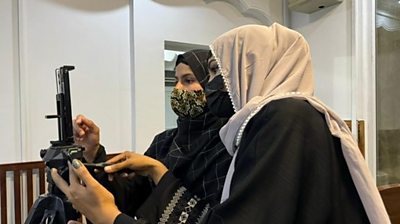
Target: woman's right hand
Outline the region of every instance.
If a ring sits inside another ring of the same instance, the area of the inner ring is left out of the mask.
[[[69,162],[69,184],[60,176],[55,168],[52,168],[51,173],[51,177],[56,185],[67,197],[68,201],[72,203],[73,207],[84,215],[94,223],[103,224],[112,224],[118,215],[121,213],[116,206],[114,196],[96,180],[94,178],[89,172],[82,162],[74,158],[71,165]]]
[[[100,142],[100,130],[98,126],[91,120],[82,115],[78,115],[74,120],[73,124],[73,128],[75,144],[85,147],[84,153],[85,160],[89,162],[93,162],[94,160],[100,145],[99,140]]]
[[[136,173],[143,176],[148,176],[152,178],[153,182],[157,185],[159,181],[162,177],[168,170],[161,162],[157,160],[147,156],[139,154],[132,152],[126,151],[112,158],[105,162],[113,165],[105,166],[104,171],[108,173],[113,173],[126,168],[133,170]]]

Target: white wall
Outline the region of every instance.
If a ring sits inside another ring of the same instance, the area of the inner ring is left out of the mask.
[[[0,138],[3,152],[7,151],[6,156],[0,158],[0,162],[37,159],[39,149],[48,147],[49,141],[57,138],[57,126],[55,121],[45,120],[43,115],[55,113],[55,90],[54,69],[65,64],[72,64],[76,66],[70,77],[72,90],[73,114],[82,113],[96,121],[102,129],[102,142],[111,152],[131,148],[140,152],[145,151],[155,134],[165,129],[164,104],[165,95],[163,75],[163,52],[165,40],[207,45],[217,36],[234,27],[245,24],[260,22],[252,18],[245,17],[233,6],[223,1],[207,2],[195,0],[181,1],[177,0],[133,1],[133,17],[130,22],[128,0],[109,1],[103,0],[78,1],[58,0],[20,0],[20,10],[9,10],[16,1],[2,0],[0,9],[2,18],[0,22],[2,35],[0,56],[5,59],[1,61],[1,133]],[[311,45],[316,82],[316,95],[345,118],[351,118],[351,1],[345,1],[340,5],[325,9],[311,15],[292,13],[291,18],[292,27],[302,33]],[[19,11],[21,43],[21,64],[19,77],[17,38],[18,32],[17,19]],[[133,47],[129,43],[129,22],[133,23],[134,29],[132,39]],[[130,49],[135,58],[130,58]],[[132,73],[129,64],[132,60]],[[21,109],[19,102],[21,96]]]
[[[164,99],[164,71],[163,54],[165,40],[180,42],[208,45],[212,40],[221,34],[237,26],[252,23],[260,23],[254,19],[244,17],[238,10],[231,5],[225,2],[215,2],[206,4],[202,1],[194,0],[169,0],[147,1],[138,0],[134,2],[134,38],[133,93],[134,97],[132,102],[133,106],[133,114],[134,129],[133,133],[134,149],[139,152],[144,152],[151,142],[155,134],[159,133],[165,129],[165,121],[164,112],[165,108]]]
[[[76,0],[32,0],[8,1],[2,0],[0,4],[1,16],[0,26],[1,40],[1,57],[6,59],[0,61],[1,77],[1,135],[0,162],[8,162],[40,159],[38,150],[49,147],[49,141],[58,139],[56,120],[44,120],[45,114],[56,114],[56,103],[55,99],[56,89],[54,70],[59,67],[66,64],[74,65],[76,69],[70,73],[72,108],[73,115],[80,113],[84,114],[96,121],[101,128],[101,142],[107,146],[109,152],[119,151],[123,148],[131,148],[131,127],[130,44],[130,16],[129,0],[88,0],[84,1]],[[15,54],[20,48],[20,67]],[[20,46],[15,45],[19,35],[12,31],[19,30]],[[11,1],[15,6],[19,1],[19,9],[11,8]],[[13,12],[20,14],[12,17]],[[19,118],[22,122],[19,128]],[[15,21],[9,21],[11,17]]]
[[[316,86],[316,95],[339,114],[338,115],[344,119],[361,120],[365,120],[365,157],[372,175],[376,177],[376,136],[375,93],[375,59],[374,54],[375,36],[374,32],[375,26],[375,6],[373,2],[367,1],[353,1],[347,0],[338,5],[324,9],[310,15],[291,12],[291,27],[302,33],[309,43],[312,51],[313,63]],[[356,131],[353,132],[354,137],[357,137]]]
[[[240,25],[260,22],[252,18],[245,17],[233,6],[225,2],[184,1],[169,1],[89,0],[85,1],[53,0],[20,1],[1,0],[1,57],[5,59],[0,61],[1,75],[1,146],[0,152],[4,155],[0,158],[0,162],[10,162],[40,159],[38,150],[49,147],[49,140],[57,140],[57,122],[53,120],[45,120],[44,115],[56,113],[55,100],[55,84],[54,69],[66,64],[75,65],[76,69],[71,72],[72,111],[74,115],[81,113],[93,119],[101,128],[101,142],[106,145],[109,152],[116,152],[125,149],[132,149],[141,152],[145,151],[155,134],[165,129],[163,75],[163,52],[165,40],[208,45],[214,38],[228,30]],[[132,25],[134,30],[130,40],[130,29]],[[133,4],[133,8],[129,9],[129,2]],[[130,20],[130,9],[134,16]],[[131,73],[130,62],[134,66]]]
[[[347,0],[338,5],[327,8],[311,14],[307,14],[291,12],[291,27],[303,34],[303,35],[309,43],[311,49],[313,64],[316,89],[316,96],[338,113],[344,119],[351,119],[352,111],[352,68],[351,64],[352,60],[352,8],[351,1]]]
[[[16,5],[14,0],[0,0],[0,70],[0,150],[0,163],[3,162],[16,160],[21,157],[20,136],[19,109],[19,88],[18,65],[18,49],[16,46],[18,43],[17,33],[18,29],[15,11]]]

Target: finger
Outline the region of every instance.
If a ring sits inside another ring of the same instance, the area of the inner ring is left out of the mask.
[[[69,186],[67,182],[59,175],[57,169],[53,168],[51,170],[51,176],[54,182],[59,189],[68,197],[69,197]]]
[[[83,136],[85,135],[85,131],[81,126],[75,125],[74,124],[73,130],[74,128],[73,133],[74,131],[74,136],[78,138]]]
[[[121,153],[106,161],[106,163],[112,164],[117,163],[121,161],[123,161],[127,159],[128,158],[127,153],[128,152],[125,152]]]
[[[90,131],[89,127],[85,125],[83,128],[85,132],[89,132]]]
[[[81,124],[84,119],[86,119],[86,117],[84,115],[80,114],[76,116],[76,120],[78,124]]]
[[[104,171],[107,173],[112,173],[116,172],[125,168],[129,168],[130,165],[128,160],[123,161],[118,163],[115,163],[115,164],[104,167]]]
[[[80,122],[79,115],[78,115],[74,118],[73,119],[73,126],[75,126],[79,124]]]
[[[128,176],[128,174],[126,173],[122,173],[119,175],[123,178],[127,178]]]
[[[74,123],[73,122],[74,133],[76,133],[76,137],[81,137],[85,135],[86,133],[90,131],[91,127],[94,128],[96,128],[95,124],[90,120],[86,118],[86,117],[82,115],[78,115]]]
[[[82,224],[82,223],[77,221],[71,220],[70,221],[69,220],[67,224]]]
[[[77,176],[83,183],[84,185],[89,186],[93,186],[99,184],[92,176],[87,169],[80,160],[76,159],[75,158],[72,162],[73,171]]]
[[[85,139],[80,137],[75,137],[75,141],[83,141]]]
[[[94,122],[92,120],[88,119],[87,118],[82,116],[82,124],[86,126],[88,129],[95,128],[96,126]]]
[[[75,172],[75,171],[72,166],[72,165],[68,160],[69,172],[69,179],[70,185],[80,185],[80,181],[78,177]]]
[[[82,117],[84,116],[80,115],[77,115],[75,119],[73,121],[73,125],[74,129],[79,128],[80,125],[81,127],[82,121]]]
[[[136,175],[136,173],[134,172],[130,172],[132,173],[129,173],[127,178],[129,179],[133,179]]]
[[[111,181],[109,182],[113,181],[114,177],[114,175],[112,174],[108,174],[108,181]]]

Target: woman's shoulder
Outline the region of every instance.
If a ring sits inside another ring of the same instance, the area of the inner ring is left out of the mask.
[[[309,124],[310,122],[315,123],[313,122],[320,123],[322,126],[324,122],[324,116],[317,110],[308,102],[302,99],[287,98],[276,100],[271,102],[266,105],[255,115],[253,120],[263,120],[267,119],[269,121],[273,120],[278,121],[285,123],[291,122],[295,122],[299,125],[301,123],[305,123]]]
[[[312,105],[309,104],[306,100],[293,98],[282,98],[284,99],[280,99],[272,101],[268,104],[265,106],[271,110],[279,110],[279,112],[286,111],[292,111],[298,113],[312,113],[317,112]]]
[[[146,154],[152,153],[152,151],[156,150],[156,151],[161,149],[164,148],[169,148],[169,143],[170,145],[173,138],[176,135],[177,129],[175,128],[172,129],[169,129],[157,134],[153,139],[149,147],[146,152]]]
[[[177,128],[170,128],[172,129],[168,129],[155,135],[154,140],[157,139],[167,138],[175,135],[177,130]]]

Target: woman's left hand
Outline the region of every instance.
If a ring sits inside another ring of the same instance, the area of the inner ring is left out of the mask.
[[[121,213],[115,204],[113,195],[108,191],[99,183],[93,178],[81,161],[74,159],[71,166],[69,162],[69,184],[58,174],[56,169],[51,169],[51,175],[58,188],[66,195],[68,199],[73,205],[73,207],[86,216],[90,220],[95,223],[102,224],[112,224],[117,216]]]
[[[153,181],[157,185],[162,177],[168,170],[161,162],[148,156],[143,155],[132,152],[126,151],[116,156],[105,162],[113,165],[106,166],[103,170],[107,173],[113,173],[123,169],[127,168],[142,176],[149,176]]]

